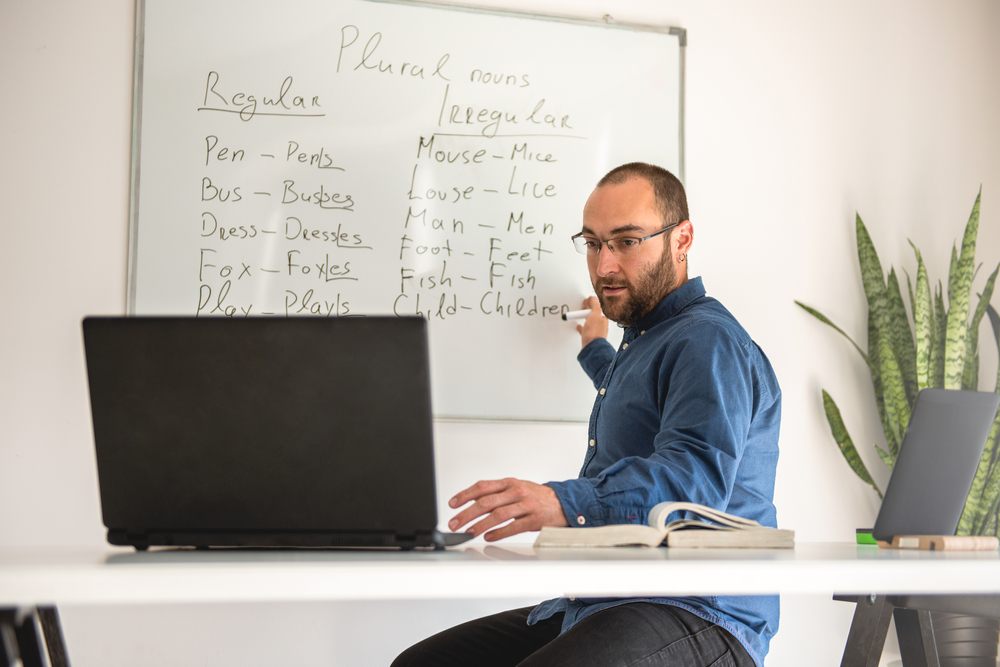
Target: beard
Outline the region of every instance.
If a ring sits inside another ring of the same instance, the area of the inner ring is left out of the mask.
[[[632,326],[648,313],[670,292],[674,289],[677,277],[677,272],[672,261],[672,254],[668,246],[660,261],[642,269],[634,284],[623,277],[598,278],[593,285],[603,312],[607,318],[624,326]],[[626,287],[625,292],[619,295],[608,297],[603,294],[603,287]]]

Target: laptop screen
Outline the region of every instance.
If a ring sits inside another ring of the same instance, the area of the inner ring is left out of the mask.
[[[955,532],[981,456],[985,442],[1000,403],[1000,394],[938,389],[925,389],[918,394],[911,416],[873,531],[874,538],[888,542],[896,535],[949,535]]]
[[[434,529],[437,523],[426,320],[416,317],[312,318],[259,318],[114,317],[85,319],[84,330],[103,515],[108,529],[141,532],[187,533],[201,531],[216,534],[309,531],[406,535]]]

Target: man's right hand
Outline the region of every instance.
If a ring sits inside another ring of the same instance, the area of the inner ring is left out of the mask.
[[[599,302],[596,296],[591,296],[584,300],[583,305],[584,308],[588,308],[592,311],[583,322],[582,324],[578,324],[576,328],[581,337],[581,346],[585,347],[592,341],[598,338],[607,338],[609,328],[608,321],[601,310]]]

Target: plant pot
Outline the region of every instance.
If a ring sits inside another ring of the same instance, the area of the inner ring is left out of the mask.
[[[1000,620],[966,615],[937,612],[931,612],[935,640],[941,667],[996,667],[1000,634]]]

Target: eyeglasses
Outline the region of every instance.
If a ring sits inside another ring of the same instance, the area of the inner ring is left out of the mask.
[[[679,225],[680,221],[669,225],[653,233],[643,237],[636,237],[622,236],[602,241],[592,236],[586,235],[582,232],[572,235],[571,239],[578,253],[590,256],[596,256],[605,244],[611,252],[620,257],[625,257],[635,252],[641,243],[664,233]]]

